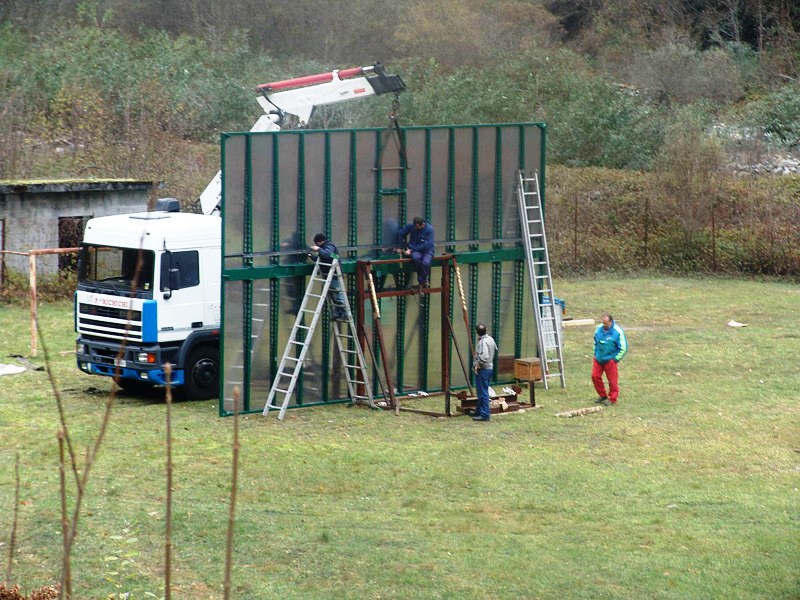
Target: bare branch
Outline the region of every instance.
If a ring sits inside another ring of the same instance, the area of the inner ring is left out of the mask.
[[[64,446],[65,434],[63,428],[58,431],[59,457],[60,490],[61,502],[61,513],[62,539],[64,548],[62,573],[61,582],[61,590],[63,590],[63,597],[68,599],[71,598],[71,565],[68,539],[69,523],[67,510],[66,491],[66,476]]]
[[[14,505],[9,546],[9,551],[6,581],[9,586],[12,584],[13,561],[16,539],[16,533],[18,521],[19,494],[20,488],[19,463],[19,452],[17,451],[15,458],[15,488]]]
[[[77,463],[74,451],[68,431],[65,416],[63,400],[55,380],[51,365],[49,351],[40,327],[37,314],[34,320],[37,333],[44,356],[45,367],[55,400],[59,415],[59,419],[64,438],[69,453],[71,466],[75,479],[77,485],[80,486],[80,480],[77,469]]]

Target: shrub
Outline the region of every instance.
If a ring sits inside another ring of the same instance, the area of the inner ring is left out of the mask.
[[[549,170],[546,211],[548,241],[555,272],[563,273],[588,273],[602,271],[628,272],[642,269],[684,273],[719,273],[800,277],[800,197],[796,194],[800,178],[762,178],[745,180],[720,173],[714,174],[713,201],[704,202],[699,211],[679,206],[687,200],[685,194],[674,197],[658,183],[661,174],[597,169],[555,167]]]
[[[548,108],[549,139],[551,146],[549,156],[556,162],[578,166],[596,166],[637,169],[648,168],[663,138],[663,117],[658,109],[654,109],[606,82],[599,80],[587,81],[564,103],[552,102]]]
[[[771,141],[782,147],[795,149],[800,148],[800,83],[795,82],[782,87],[749,104],[745,110],[745,120],[748,125],[762,130]]]
[[[67,270],[51,275],[37,275],[37,300],[44,302],[71,299],[77,287],[77,275],[72,271]],[[0,288],[0,301],[9,304],[25,304],[29,303],[30,289],[28,274],[8,268]]]
[[[657,100],[668,103],[672,102],[689,103],[702,99],[723,103],[728,103],[739,99],[743,94],[740,69],[729,50],[721,48],[715,48],[705,52],[699,52],[681,43],[671,43],[638,56],[631,67],[630,76],[635,85],[650,91]]]

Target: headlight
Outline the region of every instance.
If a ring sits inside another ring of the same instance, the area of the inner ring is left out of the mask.
[[[137,356],[137,361],[142,363],[155,364],[156,360],[156,353],[139,352]]]
[[[76,343],[76,354],[84,354],[86,353],[86,349],[85,344],[81,343]]]

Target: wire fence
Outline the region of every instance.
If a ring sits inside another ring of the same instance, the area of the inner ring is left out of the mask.
[[[571,190],[549,195],[546,214],[549,244],[554,271],[561,274],[579,274],[603,271],[626,272],[648,270],[678,273],[699,273],[741,275],[765,275],[794,278],[800,277],[800,201],[767,193],[727,195],[720,189],[707,196],[682,195],[671,199],[644,189],[613,196],[601,192]]]

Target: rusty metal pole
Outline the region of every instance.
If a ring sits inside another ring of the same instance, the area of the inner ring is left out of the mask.
[[[38,315],[37,269],[36,256],[41,255],[75,253],[80,249],[76,247],[69,248],[47,249],[36,249],[26,253],[18,252],[5,252],[3,253],[14,254],[27,255],[29,262],[29,282],[31,333],[30,343],[31,347],[31,357],[37,356],[38,348],[36,326],[36,322]]]
[[[36,256],[33,252],[28,255],[29,261],[29,280],[30,302],[31,335],[30,339],[31,357],[37,357],[37,333],[36,328],[37,314],[37,275]]]
[[[384,373],[386,383],[391,404],[395,409],[395,413],[399,415],[399,404],[395,396],[392,382],[386,358],[387,354],[385,346],[380,317],[380,311],[373,279],[371,269],[368,271],[370,295],[373,309],[373,319],[376,330]]]
[[[459,359],[462,369],[462,371],[465,377],[470,395],[473,395],[473,391],[470,382],[470,374],[465,362],[459,346],[455,337],[456,335],[449,315],[446,315],[446,319],[451,338],[454,342],[455,349]]]

